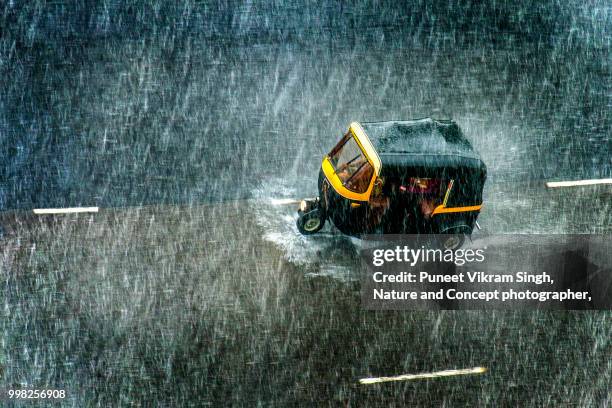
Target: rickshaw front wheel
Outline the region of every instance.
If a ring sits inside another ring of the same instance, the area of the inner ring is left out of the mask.
[[[305,213],[300,213],[296,223],[298,229],[300,233],[304,235],[308,235],[313,234],[317,232],[323,228],[325,220],[323,213],[318,207],[312,210]]]

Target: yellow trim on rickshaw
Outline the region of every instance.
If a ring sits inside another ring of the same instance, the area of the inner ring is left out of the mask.
[[[432,213],[432,216],[437,214],[446,213],[468,212],[473,211],[479,211],[483,205],[468,206],[460,207],[455,207],[447,208],[446,205],[452,189],[454,184],[454,180],[450,180],[444,199],[442,204],[436,207]]]
[[[357,142],[362,149],[366,157],[374,169],[374,176],[378,176],[380,173],[381,165],[381,161],[376,151],[364,130],[358,122],[352,122],[349,129],[353,134]]]
[[[380,173],[381,165],[381,161],[377,153],[362,127],[358,122],[352,122],[349,129],[358,145],[362,151],[367,160],[373,168],[374,172],[367,189],[364,193],[359,193],[352,191],[344,186],[340,178],[337,176],[328,156],[323,159],[322,166],[323,173],[336,192],[345,198],[356,201],[368,201],[370,197],[376,179]]]
[[[443,205],[445,204],[442,204],[435,208],[431,215],[434,215],[444,213],[468,212],[473,211],[478,211],[481,209],[482,205],[469,206],[461,207],[454,207],[448,208]]]
[[[442,205],[443,206],[445,207],[447,203],[450,193],[451,190],[454,184],[454,180],[451,179],[448,185],[447,191],[446,191]]]

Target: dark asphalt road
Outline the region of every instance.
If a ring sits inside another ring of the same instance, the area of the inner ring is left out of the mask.
[[[339,3],[221,3],[141,1],[127,4],[109,0],[98,2],[0,3],[0,170],[1,249],[0,376],[3,388],[65,388],[69,396],[64,405],[263,406],[606,406],[612,377],[608,354],[611,328],[609,312],[449,312],[362,311],[356,275],[359,259],[355,242],[331,230],[307,239],[295,232],[293,208],[273,205],[271,199],[313,196],[320,159],[350,122],[424,117],[455,118],[490,169],[480,223],[489,233],[611,233],[612,211],[609,186],[547,191],[543,181],[611,177],[610,52],[610,9],[606,2],[497,2],[486,7],[476,4],[414,2],[411,6],[362,2],[350,8]],[[474,367],[485,366],[490,370],[481,376],[365,386],[356,383],[362,377]],[[99,214],[33,217],[32,207],[102,206]]]

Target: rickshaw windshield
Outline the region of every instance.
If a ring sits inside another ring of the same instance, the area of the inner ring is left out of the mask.
[[[348,133],[332,151],[329,156],[331,163],[335,170],[336,175],[339,177],[345,187],[355,192],[362,193],[366,191],[368,187],[373,174],[373,169],[355,139]]]

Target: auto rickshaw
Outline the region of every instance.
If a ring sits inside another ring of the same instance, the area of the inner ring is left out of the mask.
[[[343,233],[354,236],[366,234],[453,234],[462,237],[471,235],[482,206],[482,192],[486,177],[486,167],[482,160],[454,121],[426,118],[417,120],[361,123],[353,122],[346,133],[333,149],[323,158],[318,181],[319,197],[301,201],[298,212],[297,228],[303,234],[313,234],[320,230],[328,218]]]

